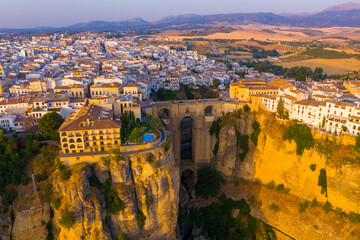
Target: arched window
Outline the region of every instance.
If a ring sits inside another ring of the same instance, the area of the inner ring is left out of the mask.
[[[66,132],[62,132],[61,136],[67,136]]]
[[[70,149],[74,149],[75,147],[74,143],[73,145],[72,143],[70,146]]]
[[[213,107],[211,106],[209,106],[205,108],[205,116],[209,116],[213,114]]]
[[[81,138],[77,138],[77,141],[78,143],[83,141],[82,140]]]
[[[70,143],[74,143],[75,142],[74,139],[70,139],[69,142]]]
[[[67,148],[68,146],[69,145],[65,143],[64,145],[63,143],[63,148]]]
[[[80,143],[79,145],[78,143],[77,148],[83,148],[83,147]]]
[[[64,142],[67,142],[67,138],[62,138],[63,143]]]

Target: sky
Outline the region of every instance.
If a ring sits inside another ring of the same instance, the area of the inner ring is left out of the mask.
[[[0,28],[26,28],[42,26],[61,27],[82,22],[87,22],[92,20],[119,21],[133,18],[140,17],[148,21],[156,21],[166,16],[192,13],[199,14],[232,13],[260,12],[289,13],[299,13],[318,12],[330,6],[348,2],[350,0],[250,0],[152,0],[0,0]]]

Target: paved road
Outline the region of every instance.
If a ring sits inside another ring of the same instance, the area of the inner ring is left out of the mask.
[[[229,59],[226,58],[219,53],[215,45],[211,40],[210,43],[212,50],[214,53],[215,54],[219,56],[224,60],[230,62],[228,63],[233,63],[233,61]]]
[[[214,53],[214,54],[219,55],[220,55],[220,54],[216,48],[213,42],[211,40],[210,43],[212,50]]]

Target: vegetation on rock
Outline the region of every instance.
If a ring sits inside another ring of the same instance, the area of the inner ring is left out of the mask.
[[[318,180],[318,186],[322,187],[321,188],[321,194],[325,194],[326,198],[327,196],[327,182],[326,171],[325,169],[321,169],[320,172]]]
[[[59,221],[59,222],[62,226],[68,229],[72,228],[75,224],[76,222],[75,218],[71,212],[67,209],[62,213],[60,220]]]
[[[222,183],[226,183],[222,176],[220,172],[212,168],[208,167],[204,167],[197,172],[197,179],[198,177],[195,187],[195,192],[197,196],[202,197],[207,199],[210,197],[218,196],[217,195]]]
[[[124,202],[120,199],[118,195],[115,191],[111,189],[111,178],[109,178],[105,180],[105,182],[103,188],[105,192],[106,207],[110,213],[115,214],[119,212],[120,210],[124,210],[126,206]]]
[[[146,218],[146,217],[142,211],[139,211],[137,215],[137,224],[139,228],[143,228],[145,224]]]
[[[117,236],[116,240],[129,240],[129,239],[126,234],[122,233],[121,233]]]
[[[263,224],[251,216],[249,214],[251,209],[244,199],[237,201],[228,198],[224,195],[222,195],[217,202],[213,202],[209,206],[196,209],[194,208],[190,209],[190,213],[186,219],[180,219],[180,221],[186,221],[189,228],[195,227],[201,230],[201,235],[205,235],[210,239],[225,239],[229,240],[248,239],[257,239],[257,234],[264,237],[263,239],[273,240],[276,239],[276,235],[272,228]],[[238,213],[234,216],[234,209]]]
[[[258,137],[260,133],[261,129],[260,130],[260,125],[259,123],[255,121],[252,126],[253,130],[254,130],[252,134],[251,135],[251,139],[254,145],[257,146],[258,142]]]
[[[307,126],[303,124],[299,124],[295,123],[295,124],[291,125],[286,131],[283,136],[283,140],[286,140],[290,142],[294,140],[297,146],[297,150],[296,151],[297,155],[302,155],[305,149],[309,149],[315,146],[315,141],[311,133],[311,129]]]
[[[316,164],[312,164],[308,167],[314,172],[316,169]]]
[[[241,134],[238,130],[237,133],[237,144],[241,151],[241,153],[239,153],[239,158],[242,163],[244,161],[246,156],[249,151],[249,136],[247,135],[241,135]]]
[[[310,206],[309,205],[307,202],[303,202],[300,206],[299,211],[299,213],[305,213],[306,209]]]
[[[209,130],[210,135],[214,135],[215,133],[216,138],[219,139],[219,136],[221,128],[221,118],[220,118],[215,121],[213,121],[211,126]]]

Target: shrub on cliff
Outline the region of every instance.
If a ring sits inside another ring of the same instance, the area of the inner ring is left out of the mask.
[[[241,150],[243,152],[239,153],[239,158],[242,163],[244,161],[246,156],[249,151],[249,136],[244,134],[245,135],[241,135],[241,134],[238,130],[237,133],[237,142],[238,146]]]
[[[162,147],[166,153],[168,151],[170,147],[170,142],[171,144],[170,139],[166,141],[164,141],[164,142],[162,146]]]
[[[62,226],[68,229],[72,228],[75,224],[76,221],[75,218],[71,212],[67,209],[62,213],[60,220],[59,221],[59,222]]]
[[[331,203],[327,201],[323,206],[322,208],[325,212],[327,215],[332,209],[332,204]]]
[[[211,126],[209,130],[210,135],[214,135],[215,133],[216,138],[219,139],[219,135],[221,128],[221,120],[220,118],[215,121],[213,121]]]
[[[186,225],[201,230],[208,239],[225,239],[229,240],[242,239],[255,239],[255,233],[257,226],[257,220],[249,215],[250,211],[250,207],[245,200],[235,201],[223,195],[218,198],[219,200],[210,204],[209,206],[198,208],[191,208],[187,220]],[[236,216],[234,216],[234,208],[239,210]]]
[[[222,176],[220,172],[212,168],[208,167],[204,167],[197,172],[197,176],[198,178],[195,187],[195,191],[197,196],[202,197],[207,199],[210,197],[218,196],[217,195],[222,183],[226,183]]]
[[[219,146],[219,142],[218,140],[214,146],[213,151],[214,156],[216,156],[218,152]]]
[[[251,139],[254,145],[257,146],[258,142],[258,137],[260,133],[261,129],[260,131],[260,125],[259,123],[255,121],[252,126],[253,130],[254,130],[252,134],[251,135]]]
[[[59,139],[59,135],[57,131],[63,122],[64,120],[61,116],[61,115],[55,112],[51,112],[46,114],[38,120],[38,127],[41,132],[44,133],[45,137],[46,137],[50,138],[54,140]]]
[[[318,180],[318,186],[322,187],[321,188],[321,194],[325,194],[326,198],[327,196],[327,182],[326,171],[325,169],[321,169],[320,172]]]
[[[299,213],[305,213],[306,210],[309,206],[310,205],[306,202],[305,202],[301,204],[299,209]]]
[[[137,215],[137,223],[139,228],[143,228],[145,224],[146,218],[146,217],[142,211],[139,211]]]
[[[120,210],[124,210],[126,206],[126,204],[121,200],[116,192],[111,189],[111,178],[107,178],[105,182],[103,187],[105,192],[105,196],[106,206],[107,209],[110,213],[115,214],[119,212]]]
[[[351,211],[348,215],[349,220],[354,223],[360,223],[360,214],[358,213],[352,212]]]
[[[116,240],[129,240],[129,239],[126,234],[122,233],[121,233],[117,236]]]
[[[297,155],[302,155],[305,149],[309,149],[315,146],[315,141],[312,136],[311,131],[311,129],[307,126],[303,124],[299,124],[295,123],[287,129],[283,136],[283,140],[291,142],[293,140],[294,140],[297,146]]]
[[[12,189],[8,191],[3,195],[2,202],[3,206],[7,207],[13,204],[13,203],[17,197],[18,196],[18,192],[16,190]]]
[[[244,111],[246,112],[250,112],[251,110],[251,109],[246,103],[243,107]]]

